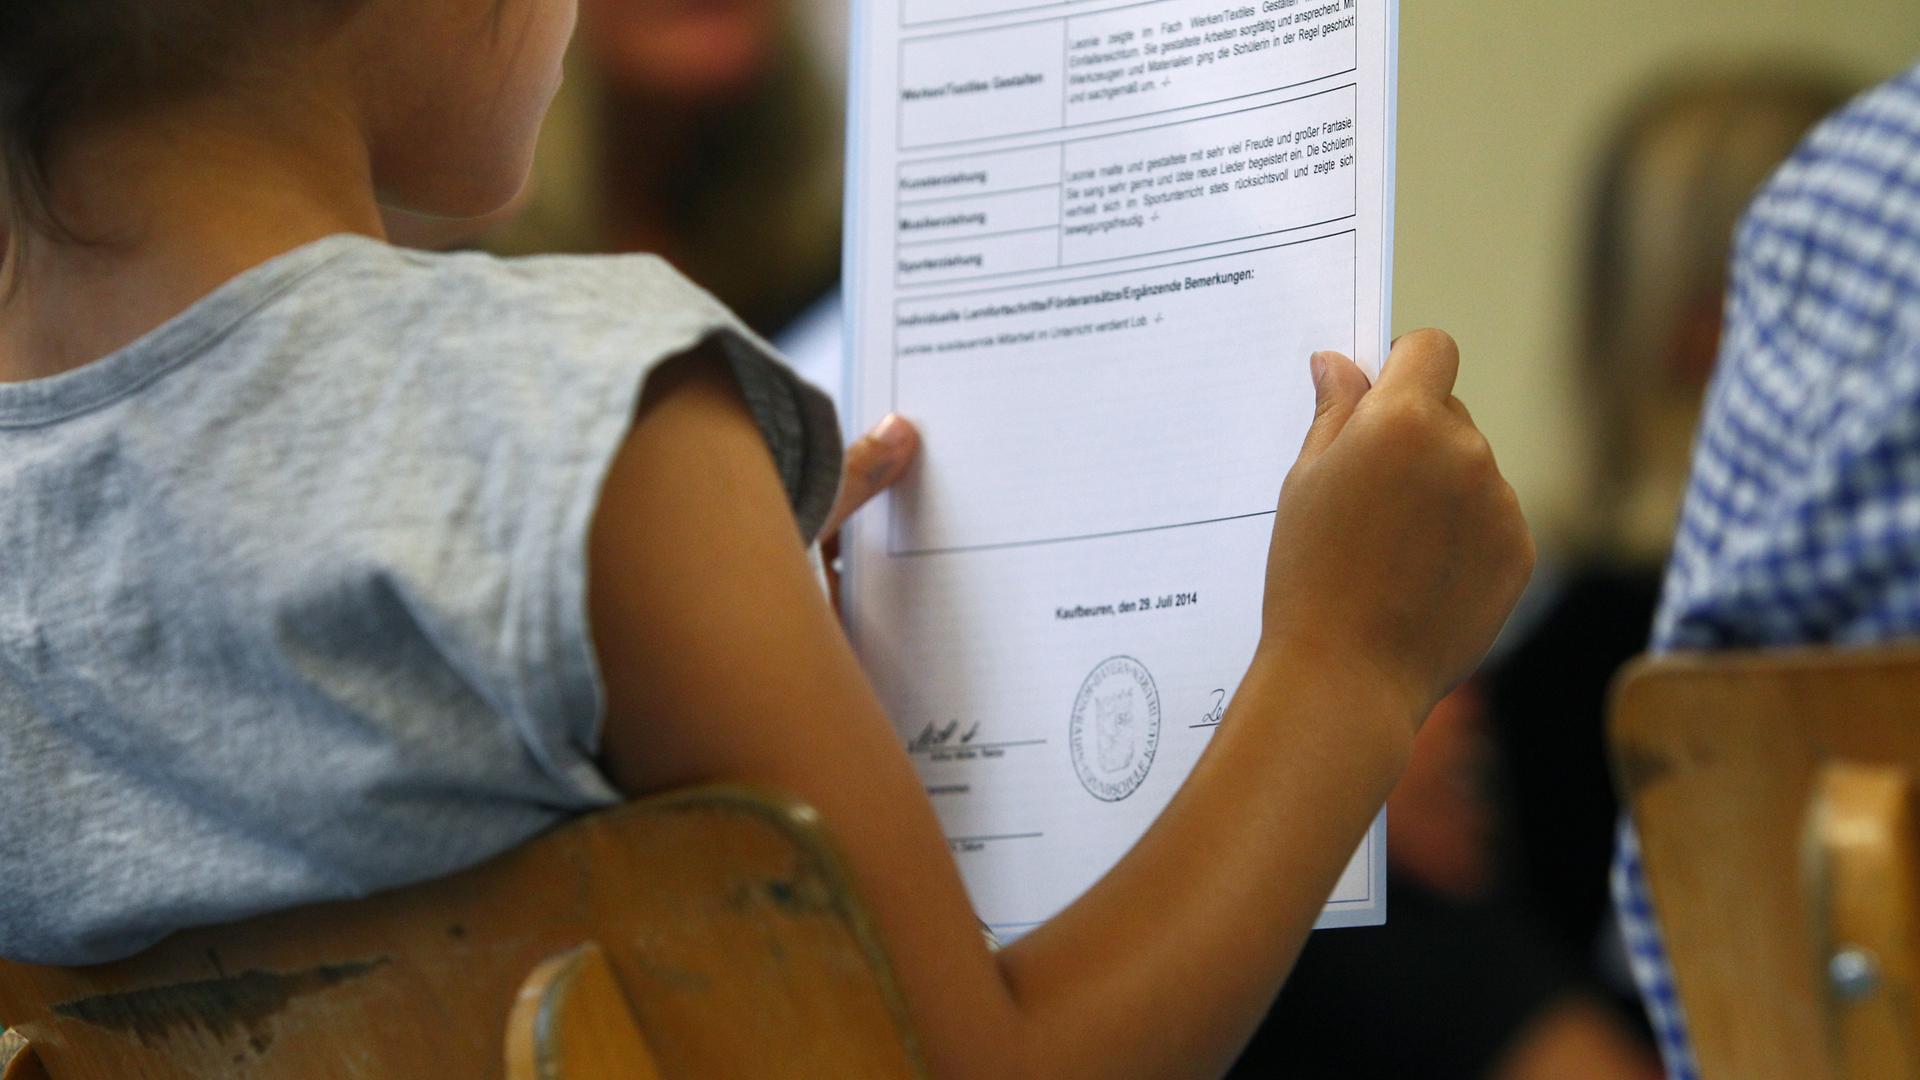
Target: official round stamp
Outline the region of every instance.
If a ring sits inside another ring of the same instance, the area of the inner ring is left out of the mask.
[[[1068,740],[1075,771],[1088,792],[1102,801],[1117,802],[1130,796],[1146,778],[1156,754],[1161,722],[1161,708],[1157,689],[1149,672],[1139,661],[1123,655],[1103,660],[1084,681],[1074,702]]]

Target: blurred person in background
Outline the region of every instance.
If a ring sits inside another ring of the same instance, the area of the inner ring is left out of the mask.
[[[1506,890],[1494,860],[1499,823],[1488,785],[1491,749],[1486,731],[1484,683],[1476,678],[1444,699],[1424,725],[1408,769],[1389,800],[1388,920],[1385,926],[1320,933],[1312,936],[1280,996],[1231,1077],[1238,1080],[1274,1077],[1307,1080],[1654,1080],[1660,1075],[1651,1046],[1606,1002]]]
[[[1758,192],[1739,225],[1731,266],[1723,341],[1696,443],[1692,472],[1648,648],[1653,655],[1818,646],[1859,649],[1920,636],[1920,373],[1920,236],[1912,226],[1920,198],[1920,66],[1912,66],[1863,94],[1823,120]],[[1699,1070],[1631,823],[1623,820],[1612,882],[1619,923],[1639,989],[1673,1080],[1698,1080]]]
[[[1755,192],[1816,122],[1847,100],[1846,85],[1785,63],[1673,78],[1638,100],[1624,115],[1599,160],[1583,272],[1578,391],[1585,406],[1590,484],[1583,518],[1564,527],[1557,564],[1536,575],[1530,623],[1484,678],[1508,845],[1500,858],[1514,893],[1564,956],[1638,1015],[1614,932],[1607,884],[1618,813],[1605,745],[1606,691],[1614,672],[1645,647],[1689,469],[1693,434],[1720,342],[1728,258],[1738,220]]]
[[[840,78],[817,63],[799,11],[785,0],[581,0],[579,28],[564,87],[545,125],[525,206],[510,221],[487,232],[482,245],[500,254],[650,252],[662,255],[767,336],[775,335],[831,290],[839,277],[843,114]]]

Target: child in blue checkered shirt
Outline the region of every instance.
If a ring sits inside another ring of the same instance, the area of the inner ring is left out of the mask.
[[[1653,636],[1654,651],[1777,647],[1821,643],[1855,645],[1920,635],[1920,68],[1914,68],[1864,95],[1819,126],[1760,191],[1739,229],[1726,308],[1726,325]],[[1613,885],[1627,948],[1672,1077],[1693,1080],[1699,1075],[1630,826],[1623,825]]]

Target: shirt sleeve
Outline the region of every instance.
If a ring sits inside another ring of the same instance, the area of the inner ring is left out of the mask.
[[[1655,639],[1660,650],[1783,646],[1810,643],[1862,643],[1920,634],[1920,345],[1909,343],[1891,351],[1870,370],[1840,370],[1833,375],[1833,426],[1808,433],[1791,452],[1769,449],[1765,492],[1751,479],[1762,470],[1741,464],[1753,453],[1753,440],[1742,433],[1771,423],[1744,408],[1755,397],[1740,381],[1748,375],[1735,370],[1706,426]]]
[[[509,538],[511,567],[500,645],[512,683],[501,697],[537,765],[578,805],[600,805],[619,797],[598,766],[606,698],[587,607],[589,535],[612,460],[625,442],[645,381],[660,363],[707,343],[717,346],[737,379],[746,405],[765,436],[795,516],[798,540],[811,543],[836,498],[841,468],[841,438],[833,406],[823,394],[796,376],[772,350],[713,299],[656,259],[575,260],[594,271],[577,285],[594,306],[573,322],[574,337],[542,362],[538,377],[522,389],[518,427],[526,460],[513,490],[499,490],[501,533]]]

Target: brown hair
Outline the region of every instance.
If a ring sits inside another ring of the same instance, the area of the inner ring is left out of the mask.
[[[8,237],[16,250],[30,227],[70,235],[53,205],[51,171],[61,137],[85,119],[201,91],[230,72],[249,46],[272,32],[301,28],[292,22],[338,18],[360,0],[6,0],[0,3],[0,207],[0,238]]]
[[[1582,390],[1590,426],[1593,476],[1587,537],[1612,556],[1650,554],[1668,542],[1686,475],[1687,448],[1708,371],[1736,226],[1754,193],[1813,125],[1849,97],[1848,84],[1785,62],[1684,74],[1650,88],[1621,117],[1598,160],[1583,271]]]
[[[1755,191],[1815,123],[1844,103],[1851,91],[1846,83],[1781,64],[1682,76],[1649,91],[1621,119],[1599,160],[1586,270],[1588,357],[1605,368],[1623,351],[1643,350],[1654,344],[1639,335],[1650,305],[1704,289],[1717,295],[1738,220]]]

